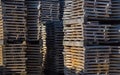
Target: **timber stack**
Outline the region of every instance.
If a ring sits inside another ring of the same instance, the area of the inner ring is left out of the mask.
[[[44,68],[46,73],[49,74],[56,75],[60,73],[64,74],[63,73],[63,53],[62,55],[63,49],[63,43],[62,45],[63,39],[63,30],[62,21],[60,19],[60,4],[59,0],[41,0],[41,19],[40,17],[42,26],[41,29],[42,27],[42,37],[43,45],[42,49],[43,55],[43,62],[44,60],[43,64],[45,65]]]
[[[26,39],[27,43],[27,47],[26,54],[27,59],[26,63],[27,69],[27,74],[30,75],[35,75],[33,74],[37,75],[40,75],[42,72],[42,58],[43,60],[42,55],[42,46],[41,35],[41,31],[40,27],[41,29],[40,16],[40,8],[41,4],[40,0],[26,0],[27,12],[27,16],[26,20],[27,24],[26,23],[27,29],[27,41]]]
[[[41,37],[40,32],[39,15],[39,8],[40,2],[37,0],[36,1],[32,0],[0,0],[0,15],[1,13],[0,22],[0,31],[1,29],[0,36],[0,54],[1,56],[0,61],[3,66],[3,70],[4,74],[3,75],[39,75],[41,74],[41,64],[42,60],[41,47]]]
[[[65,75],[115,75],[113,74],[118,75],[120,74],[119,62],[120,62],[119,56],[120,57],[119,53],[120,41],[119,36],[120,38],[120,31],[119,33],[120,27],[120,21],[119,23],[120,17],[120,0],[72,0],[72,5],[70,9],[71,11],[72,9],[69,19],[63,18],[64,20],[64,66],[65,64],[64,71]],[[67,9],[65,8],[63,9],[67,11]],[[64,12],[64,16],[65,14],[67,12]],[[67,3],[68,0],[66,0]]]
[[[26,43],[26,20],[25,18],[27,14],[26,13],[26,9],[27,11],[25,4],[25,0],[20,0],[22,1],[18,0],[14,1],[8,0],[1,0],[1,27],[0,25],[1,33],[0,32],[1,37],[0,50],[2,50],[3,63],[5,66],[4,71],[5,75],[7,75],[12,74],[10,75],[17,74],[27,74],[26,69],[26,59],[27,61],[26,55],[25,57],[27,47],[25,41]]]

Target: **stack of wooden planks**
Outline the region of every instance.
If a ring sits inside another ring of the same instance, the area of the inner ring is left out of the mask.
[[[27,74],[30,75],[35,75],[33,74],[37,75],[41,75],[42,73],[42,58],[43,60],[42,53],[42,47],[41,32],[41,26],[40,19],[40,15],[41,9],[40,11],[41,5],[41,1],[39,0],[26,0],[25,3],[26,1],[27,11],[27,15],[26,19],[27,25],[26,23],[27,31],[27,41],[26,39],[27,43],[27,47],[26,54],[27,59],[26,64]]]
[[[26,20],[25,18],[27,14],[26,13],[27,7],[26,9],[25,0],[13,0],[15,1],[7,0],[2,1],[4,0],[2,0],[0,6],[1,4],[1,20],[0,18],[1,24],[1,30],[2,30],[0,35],[1,35],[2,39],[1,37],[1,42],[0,47],[1,45],[0,49],[1,48],[3,55],[2,53],[4,68],[5,66],[4,70],[4,74],[8,75],[11,74],[27,74],[26,71],[26,61],[27,59],[25,53],[26,55],[26,43],[25,45],[26,35],[27,35],[26,32],[27,31],[26,28]]]
[[[45,43],[46,41],[46,46],[42,46],[45,47],[47,47],[46,52],[45,50],[46,54],[45,65],[45,70],[50,73],[53,74],[63,74],[63,53],[62,55],[63,49],[63,37],[64,33],[63,35],[63,29],[62,22],[60,21],[51,21],[47,22],[43,25],[46,27],[42,27],[46,29],[45,34],[46,32],[46,39]]]
[[[40,13],[40,1],[38,0],[0,0],[0,12],[1,16],[0,21],[0,29],[1,31],[0,36],[1,34],[0,41],[0,53],[1,57],[0,60],[1,64],[3,64],[4,69],[3,71],[5,75],[32,75],[37,74],[35,75],[40,75],[42,70],[41,71],[42,63],[42,57],[41,48],[42,44],[40,30],[40,25],[41,25],[39,21],[41,20],[39,19]]]
[[[72,0],[71,12],[72,13],[68,15],[71,16],[69,19],[64,19],[64,71],[65,75],[89,75],[111,75],[116,74],[114,75],[119,75],[120,71],[119,66],[120,65],[119,62],[120,61],[119,56],[119,50],[120,38],[119,40],[120,34],[119,35],[120,25],[120,21],[119,23],[120,17],[120,1],[118,0]],[[67,7],[65,7],[65,10],[64,15],[66,15]],[[68,1],[66,0],[65,0],[66,2]]]

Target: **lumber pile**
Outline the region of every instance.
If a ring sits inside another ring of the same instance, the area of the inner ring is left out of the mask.
[[[57,73],[62,74],[63,74],[63,67],[64,69],[63,60],[64,62],[63,57],[63,52],[62,54],[63,50],[63,36],[64,36],[62,22],[60,21],[52,23],[54,24],[54,28],[55,38],[54,42],[55,40],[55,52],[56,50],[55,57],[55,62],[56,68],[55,69]]]
[[[45,27],[43,28],[46,28],[46,33],[45,31],[46,35],[46,42],[45,40],[46,44],[46,48],[47,46],[46,51],[46,56],[45,65],[45,69],[46,71],[51,73],[52,74],[55,73],[56,74],[60,74],[58,73],[63,74],[63,53],[62,55],[63,49],[63,29],[62,22],[60,21],[48,21],[50,22],[46,22],[44,25]],[[50,72],[54,72],[52,73]]]
[[[59,8],[60,4],[59,6],[59,0],[42,0],[41,3],[41,20],[42,22],[51,21],[59,21]]]
[[[63,49],[63,43],[62,45],[63,39],[63,29],[62,22],[60,20],[60,16],[61,18],[60,10],[61,12],[63,11],[59,9],[61,9],[60,6],[60,1],[58,0],[44,0],[42,1],[41,2],[41,16],[42,32],[41,30],[42,34],[42,38],[43,44],[42,50],[43,54],[43,62],[44,60],[43,64],[46,66],[44,68],[48,75],[49,74],[63,74],[63,53],[62,55]]]
[[[4,74],[26,74],[26,61],[27,59],[25,55],[26,53],[26,44],[24,44],[24,43],[26,39],[26,20],[25,18],[27,14],[26,13],[26,9],[27,11],[25,4],[25,0],[20,0],[22,1],[18,0],[14,1],[8,0],[3,0],[5,1],[1,1],[1,29],[2,30],[1,35],[2,35],[1,38],[1,47],[0,47],[3,53],[2,55],[3,59],[3,63],[5,66],[4,70]]]
[[[63,14],[64,12],[63,16],[63,19],[70,19],[71,17],[72,11],[71,13],[72,9],[72,0],[66,0],[65,2],[64,0],[62,4],[64,5],[62,5],[64,9]]]
[[[64,18],[64,61],[64,66],[65,64],[64,71],[65,75],[89,75],[119,75],[120,71],[119,66],[120,59],[119,58],[119,47],[120,41],[119,37],[120,37],[119,33],[120,27],[120,21],[119,23],[120,17],[120,1],[118,0],[73,0],[72,3],[71,10],[72,10],[70,15],[69,13],[70,18],[68,19]],[[64,8],[65,12],[64,15],[66,15],[67,7]]]
[[[0,29],[1,31],[0,36],[0,56],[1,54],[0,63],[4,65],[4,69],[3,71],[5,75],[32,75],[37,74],[35,75],[40,75],[42,70],[41,71],[42,63],[42,57],[41,48],[42,44],[40,30],[40,25],[41,25],[39,21],[41,20],[39,19],[40,13],[40,4],[39,0],[4,0],[0,0],[0,15],[1,13],[0,22]]]
[[[27,12],[27,16],[26,20],[27,24],[26,23],[27,29],[27,46],[26,55],[27,59],[26,64],[27,74],[30,75],[35,75],[33,74],[38,75],[40,75],[42,72],[42,58],[43,60],[42,53],[42,46],[41,35],[41,31],[40,27],[41,29],[40,18],[40,14],[41,10],[40,9],[41,5],[40,7],[41,3],[40,0],[26,0]]]

